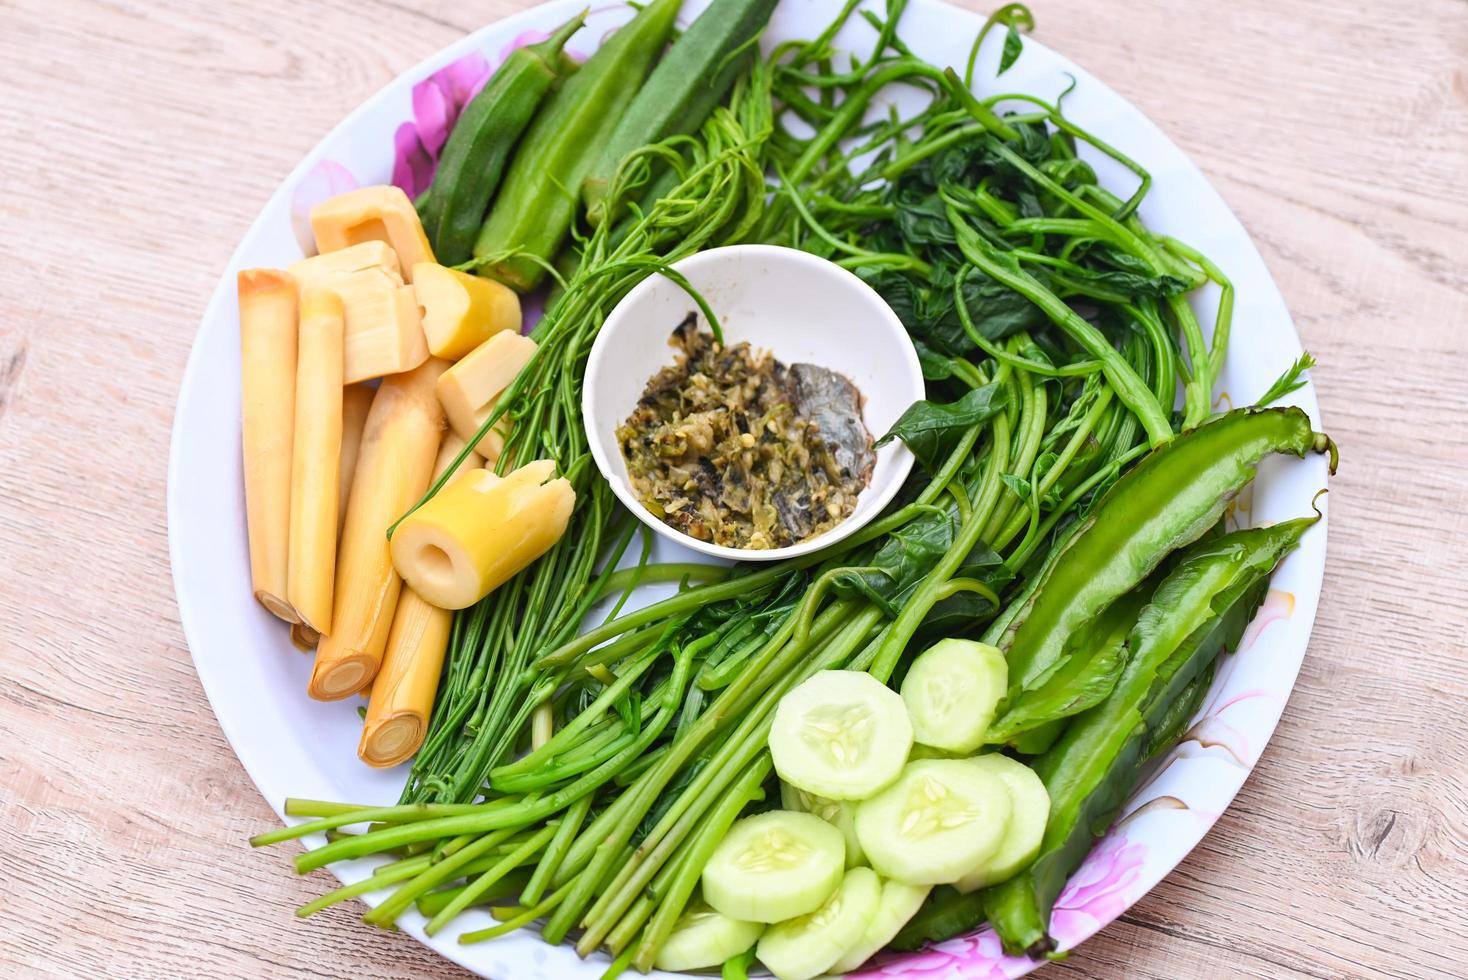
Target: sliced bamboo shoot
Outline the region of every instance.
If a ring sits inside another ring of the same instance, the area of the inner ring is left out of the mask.
[[[409,585],[432,604],[449,609],[460,609],[472,605],[551,548],[565,531],[576,496],[566,479],[550,479],[555,464],[548,459],[528,463],[503,478],[479,468],[460,475],[399,525],[390,545],[394,564]]]
[[[410,588],[404,587],[400,593],[383,661],[373,685],[358,754],[365,763],[377,767],[391,767],[404,761],[417,751],[426,735],[450,634],[453,613],[430,604]],[[465,441],[452,431],[445,433],[435,466],[435,479],[443,473],[465,447]],[[456,472],[477,468],[481,460],[471,452]]]
[[[254,597],[272,614],[290,623],[300,621],[288,600],[288,569],[292,452],[297,344],[297,287],[294,279],[283,271],[270,269],[252,269],[240,271],[237,277],[242,371],[242,444],[248,539]]]
[[[346,312],[346,329],[344,347],[344,382],[348,384],[409,371],[423,363],[429,356],[416,298],[410,286],[403,285],[379,267],[340,276],[329,281],[330,287],[341,295]]]
[[[296,280],[300,289],[329,285],[329,281],[342,274],[347,274],[373,269],[381,269],[401,283],[402,279],[402,268],[397,254],[387,243],[380,241],[369,241],[336,251],[326,252],[297,261],[288,267],[288,271]]]
[[[341,296],[345,312],[344,381],[349,384],[415,369],[429,356],[416,297],[411,287],[404,284],[398,255],[387,244],[373,240],[301,260],[289,266],[303,292],[310,288],[330,288]]]
[[[509,330],[519,333],[521,324],[521,309],[519,295],[508,287],[496,281],[432,263],[421,263],[412,269],[413,286],[422,314],[422,325],[429,349],[434,356],[459,360],[498,332]]]
[[[376,389],[360,384],[346,386],[343,390],[343,417],[341,450],[339,459],[337,533],[339,539],[345,519],[352,478],[355,469],[365,421]]]
[[[537,348],[535,341],[514,332],[504,331],[497,333],[455,364],[438,381],[438,394],[450,424],[461,437],[471,441],[495,407],[497,398],[532,358]],[[476,445],[476,451],[492,465],[498,461],[508,429],[507,420],[502,418]]]
[[[370,685],[381,662],[401,584],[391,560],[386,531],[420,497],[429,484],[443,426],[443,416],[433,388],[448,362],[433,358],[415,370],[384,379],[375,396],[365,424],[337,561],[332,632],[321,639],[308,691],[319,701],[344,698]]]
[[[360,188],[337,195],[315,206],[309,217],[318,250],[324,254],[364,242],[387,241],[398,254],[409,282],[413,281],[411,270],[416,263],[434,261],[434,255],[413,203],[402,189],[392,185],[379,185]]]
[[[320,634],[330,634],[337,539],[338,486],[343,422],[343,349],[344,327],[343,302],[335,292],[309,287],[301,298],[295,398],[288,590],[288,600],[303,624]]]
[[[291,624],[290,635],[292,644],[299,650],[305,653],[313,653],[320,641],[320,634],[308,626],[301,623]]]

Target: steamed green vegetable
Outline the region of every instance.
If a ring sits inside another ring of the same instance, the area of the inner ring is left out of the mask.
[[[1170,706],[1223,649],[1233,649],[1263,597],[1270,572],[1316,520],[1309,518],[1234,533],[1195,545],[1160,583],[1139,616],[1129,638],[1130,659],[1114,691],[1100,704],[1077,717],[1056,745],[1034,764],[1049,794],[1052,807],[1038,858],[1026,871],[985,893],[984,907],[1009,952],[1039,954],[1048,950],[1047,929],[1051,907],[1065,882],[1084,857],[1098,831],[1105,828],[1133,786],[1159,735],[1169,730],[1164,722]]]
[[[1326,437],[1312,430],[1309,418],[1299,409],[1240,409],[1218,418],[1168,443],[1116,483],[1068,542],[1011,629],[999,640],[1011,668],[1006,713],[1024,710],[1026,693],[1041,685],[1066,664],[1068,642],[1110,604],[1141,582],[1166,555],[1198,538],[1219,520],[1230,497],[1252,479],[1258,461],[1270,453],[1289,453],[1299,456],[1333,449]],[[1002,715],[996,725],[1000,731],[1013,733]],[[1029,727],[1052,719],[1032,717]]]

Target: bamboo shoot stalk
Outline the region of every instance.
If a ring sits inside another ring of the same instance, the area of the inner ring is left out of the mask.
[[[242,374],[242,446],[249,552],[254,596],[270,613],[291,624],[300,621],[288,600],[288,566],[292,452],[297,344],[297,286],[290,274],[275,269],[247,269],[237,273]]]
[[[339,541],[346,516],[347,504],[360,447],[363,429],[376,389],[363,384],[345,386],[342,393],[342,436],[339,458],[337,536]]]
[[[344,313],[341,298],[333,291],[308,288],[301,298],[295,396],[288,582],[288,599],[303,625],[320,634],[330,634],[337,544],[340,462],[343,421],[343,359]]]
[[[313,653],[320,641],[320,633],[304,623],[296,623],[291,625],[290,634],[292,644],[299,650],[305,653]]]
[[[430,604],[409,586],[402,587],[382,663],[373,685],[358,752],[363,762],[380,769],[397,765],[416,754],[425,738],[448,645],[453,613]],[[434,480],[443,475],[467,443],[451,429],[445,433],[434,469]],[[471,452],[456,472],[481,466],[483,460]]]
[[[370,686],[381,664],[402,582],[392,564],[386,532],[389,526],[413,505],[429,486],[444,421],[434,385],[448,363],[432,358],[416,369],[386,378],[378,388],[365,423],[337,560],[332,630],[319,644],[308,693],[317,700],[339,700]]]

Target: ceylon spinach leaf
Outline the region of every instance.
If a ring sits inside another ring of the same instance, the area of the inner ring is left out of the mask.
[[[1007,388],[997,383],[991,383],[971,390],[954,402],[943,404],[924,400],[915,403],[906,410],[890,431],[876,441],[879,448],[895,439],[901,439],[928,472],[935,472],[965,429],[988,420],[1004,408],[1007,400]]]

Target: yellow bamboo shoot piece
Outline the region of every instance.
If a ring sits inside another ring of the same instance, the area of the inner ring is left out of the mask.
[[[455,479],[399,525],[391,542],[393,563],[409,586],[431,603],[444,609],[461,609],[473,604],[549,550],[565,531],[576,495],[566,479],[550,479],[555,464],[548,459],[529,463],[502,478],[483,469],[469,470]]]
[[[401,584],[391,560],[386,531],[421,496],[429,484],[443,426],[443,416],[433,388],[448,362],[432,358],[414,371],[385,378],[377,390],[365,424],[337,560],[331,632],[319,644],[308,693],[317,700],[336,700],[354,694],[371,684],[381,662]]]
[[[288,577],[292,452],[297,344],[297,286],[292,276],[277,269],[252,269],[240,271],[237,278],[242,372],[242,443],[248,541],[254,597],[272,614],[292,624],[299,619],[288,601]]]
[[[398,282],[402,282],[402,268],[397,254],[386,242],[370,241],[339,250],[325,253],[299,260],[288,267],[288,271],[296,280],[300,289],[329,285],[330,280],[340,275],[375,269],[380,269]]]
[[[462,272],[433,263],[421,263],[412,268],[413,286],[422,315],[422,324],[429,350],[435,356],[457,361],[497,333],[508,329],[518,333],[521,325],[521,309],[519,295],[512,289],[494,280]]]
[[[339,539],[345,519],[352,478],[355,469],[365,421],[375,393],[374,389],[360,384],[346,386],[343,390],[343,410],[342,437],[339,459],[337,533]]]
[[[337,277],[329,281],[329,286],[341,296],[346,313],[343,380],[348,384],[413,370],[429,358],[429,353],[423,333],[417,301],[410,286],[402,285],[379,267]]]
[[[434,261],[432,249],[412,202],[403,190],[393,185],[377,185],[344,192],[317,205],[311,210],[310,221],[319,252],[327,253],[364,242],[381,241],[389,243],[397,253],[409,282],[414,281],[410,269],[417,263]]]
[[[503,331],[497,333],[459,361],[443,374],[438,383],[438,395],[450,425],[464,439],[473,441],[479,429],[494,409],[498,397],[532,358],[537,348],[534,341],[515,332]],[[475,446],[477,452],[491,464],[498,462],[508,430],[508,420],[503,418]]]
[[[303,292],[312,288],[331,289],[341,297],[345,315],[344,363],[343,376],[346,384],[413,370],[430,356],[423,332],[417,299],[411,287],[404,285],[398,257],[389,246],[379,241],[368,241],[334,252],[328,252],[293,263],[289,268]]]
[[[319,634],[330,634],[337,538],[338,487],[343,420],[343,355],[344,317],[342,299],[332,291],[310,287],[301,297],[296,377],[288,582],[288,600],[302,623]]]
[[[305,653],[312,653],[316,648],[320,639],[319,633],[302,623],[291,624],[290,635],[292,644],[299,650]]]
[[[417,751],[425,737],[448,644],[453,613],[429,604],[411,588],[404,587],[400,593],[383,661],[373,685],[359,748],[359,758],[375,767],[392,767],[404,761]],[[467,443],[451,431],[445,434],[435,466],[435,479],[444,473]],[[476,468],[480,460],[471,452],[456,472]]]

